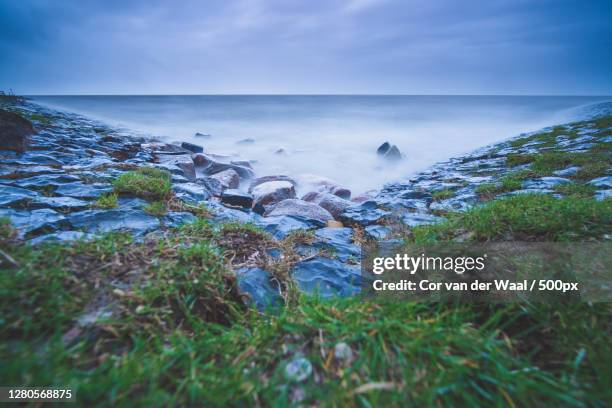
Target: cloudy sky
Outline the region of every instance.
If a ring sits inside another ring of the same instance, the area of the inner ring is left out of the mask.
[[[11,89],[20,94],[214,94],[222,93],[349,94],[546,94],[612,95],[612,1],[608,0],[486,0],[478,1],[462,0],[172,0],[0,0],[0,89]]]

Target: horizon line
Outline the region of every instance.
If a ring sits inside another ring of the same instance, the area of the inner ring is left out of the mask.
[[[297,93],[293,94],[287,93],[210,93],[169,93],[165,94],[157,93],[114,94],[94,93],[75,94],[71,93],[64,94],[54,93],[52,94],[22,94],[24,95],[15,94],[16,96],[31,97],[60,96],[154,96],[395,96],[399,97],[408,96],[417,96],[421,97],[428,96],[440,96],[451,97],[472,96],[477,97],[481,96],[498,97],[612,97],[612,95],[602,94],[490,94],[486,93],[480,94],[438,94],[434,93],[430,94],[405,94],[393,93],[387,94],[383,93],[379,94],[373,93],[332,93],[328,94],[308,93]]]

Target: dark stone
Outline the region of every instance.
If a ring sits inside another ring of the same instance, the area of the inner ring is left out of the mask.
[[[249,194],[236,189],[229,189],[224,191],[221,195],[221,201],[226,204],[233,206],[243,207],[247,208],[251,208],[253,200],[253,197]]]
[[[223,193],[224,188],[220,181],[214,178],[209,177],[205,177],[207,178],[197,180],[197,183],[202,185],[214,196],[219,196]]]
[[[604,188],[611,189],[612,187],[612,176],[603,176],[605,177],[601,177],[594,179],[593,179],[587,183],[587,184],[600,188]]]
[[[245,138],[247,139],[243,139],[236,142],[238,144],[252,144],[256,141],[254,139],[250,138]]]
[[[193,183],[189,182],[187,183],[182,183],[173,185],[172,189],[176,194],[178,198],[185,199],[188,201],[198,202],[208,200],[211,196],[211,194],[205,186],[201,184]]]
[[[187,142],[182,142],[181,145],[181,147],[190,151],[194,153],[203,153],[204,149],[203,147],[198,145]]]
[[[230,169],[234,170],[238,174],[241,179],[245,180],[253,178],[254,174],[251,168],[233,164],[222,163],[217,161],[209,155],[199,153],[192,156],[192,160],[196,167],[199,175],[211,175]]]
[[[431,214],[421,213],[410,213],[402,216],[402,222],[406,225],[410,227],[414,227],[419,225],[430,224],[434,224],[440,222],[444,220],[444,218],[436,216]]]
[[[67,225],[65,217],[57,212],[50,209],[40,209],[31,211],[25,210],[0,209],[0,217],[8,217],[13,225],[17,228],[20,237],[29,237],[45,233],[53,232]]]
[[[196,216],[189,212],[176,212],[172,211],[167,214],[163,217],[164,223],[167,227],[174,228],[180,227],[185,224],[193,223],[197,220]]]
[[[555,177],[540,177],[542,178],[531,180],[525,180],[522,184],[522,189],[543,189],[541,190],[551,189],[559,185],[572,183],[571,181],[565,178]]]
[[[391,229],[388,227],[380,225],[372,225],[365,228],[365,232],[368,237],[378,240],[383,240],[387,238],[388,238],[391,233]]]
[[[55,190],[55,194],[71,197],[78,198],[93,199],[98,197],[102,194],[112,191],[112,187],[108,184],[95,183],[93,184],[88,184],[80,182],[74,182],[58,185]]]
[[[249,268],[241,268],[236,270],[236,275],[238,283],[238,288],[241,293],[248,295],[248,303],[254,306],[260,311],[264,311],[272,307],[277,306],[282,304],[282,299],[280,298],[279,291],[274,289],[271,285],[268,272],[260,268],[253,267]]]
[[[330,251],[332,257],[336,258],[342,262],[347,262],[351,261],[355,263],[359,263],[361,256],[361,248],[353,243],[353,232],[351,228],[344,228],[322,228],[315,231],[315,236],[318,240],[311,246],[317,249],[328,250]]]
[[[308,222],[308,221],[288,216],[272,217],[262,218],[255,223],[257,225],[269,233],[275,238],[280,240],[286,237],[290,232],[298,230],[306,230],[312,228],[313,224]]]
[[[193,136],[200,138],[211,138],[211,135],[209,134],[203,134],[199,132],[198,132]]]
[[[329,298],[341,296],[349,296],[357,294],[360,290],[361,280],[360,270],[358,266],[350,266],[339,261],[323,257],[317,257],[309,260],[300,262],[296,264],[292,272],[292,277],[297,283],[299,289],[308,294],[317,294],[323,298]]]
[[[70,215],[69,220],[73,227],[85,231],[94,233],[101,233],[113,231],[126,230],[131,232],[136,235],[142,235],[151,231],[156,230],[160,227],[160,223],[158,219],[140,210],[130,209],[115,209],[111,210],[87,210]]]
[[[281,201],[295,198],[295,189],[293,184],[288,181],[268,181],[268,182],[256,185],[251,192],[253,195],[253,204],[256,205],[266,206],[281,202]]]
[[[44,242],[60,242],[73,241],[83,239],[87,239],[91,237],[91,235],[80,231],[60,231],[58,232],[52,233],[40,236],[30,240],[29,242],[33,245],[37,245]]]
[[[209,179],[215,179],[219,181],[224,189],[235,189],[239,187],[240,183],[240,177],[238,173],[234,170],[230,168],[219,172],[209,176]]]
[[[19,206],[33,199],[38,196],[38,193],[26,189],[15,187],[10,186],[0,185],[0,206]]]
[[[385,142],[379,146],[377,150],[377,154],[383,156],[388,152],[391,147],[391,145],[387,142]]]
[[[30,204],[29,208],[43,208],[47,207],[59,211],[63,212],[74,211],[79,211],[87,208],[91,205],[89,202],[70,197],[57,197],[39,196]]]
[[[383,156],[386,160],[393,161],[401,160],[402,156],[399,150],[396,145],[393,145]]]
[[[346,209],[355,204],[351,202],[341,198],[338,196],[330,193],[322,192],[311,192],[302,197],[304,201],[312,202],[316,204],[330,212],[334,218],[338,218]]]
[[[370,200],[356,206],[350,207],[343,213],[340,215],[339,219],[343,224],[351,226],[366,226],[378,223],[391,213],[377,208],[377,203]]]
[[[29,136],[35,133],[35,129],[30,121],[15,113],[4,110],[0,110],[0,150],[9,150],[19,152],[23,152],[26,150]]]
[[[167,170],[174,174],[178,174],[183,176],[190,180],[195,180],[196,176],[195,167],[191,155],[185,154],[157,154],[158,166]]]

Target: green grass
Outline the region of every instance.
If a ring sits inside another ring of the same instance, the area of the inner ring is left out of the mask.
[[[557,199],[547,195],[533,194],[520,194],[515,196],[489,202],[481,206],[476,207],[462,214],[452,214],[450,220],[444,223],[428,226],[421,226],[413,229],[414,239],[418,242],[429,242],[439,240],[452,239],[457,231],[469,231],[475,240],[520,240],[533,241],[544,240],[563,241],[593,239],[600,239],[612,230],[612,200],[597,201],[593,199],[578,198],[574,196],[563,199]]]
[[[434,201],[441,201],[450,198],[454,196],[454,191],[450,189],[442,189],[444,190],[437,191],[432,194],[432,197]]]
[[[502,177],[498,182],[492,183],[485,183],[478,186],[475,191],[480,195],[486,198],[491,198],[496,195],[521,189],[523,181],[533,175],[532,171],[526,170],[517,171],[509,173]]]
[[[124,195],[130,195],[153,200],[161,200],[170,198],[172,192],[171,187],[171,176],[169,172],[160,169],[143,167],[136,170],[127,172],[119,176],[113,183],[114,189],[117,194]]]
[[[564,195],[579,198],[592,198],[596,190],[596,188],[590,185],[579,183],[572,183],[570,184],[562,184],[555,187],[555,191]]]
[[[166,203],[162,201],[156,201],[151,203],[150,203],[143,207],[143,210],[148,213],[155,216],[160,217],[161,217],[167,214],[168,210],[166,206]]]
[[[95,207],[103,209],[108,209],[117,208],[118,206],[118,197],[116,193],[108,193],[106,194],[102,194],[96,201],[94,205]]]

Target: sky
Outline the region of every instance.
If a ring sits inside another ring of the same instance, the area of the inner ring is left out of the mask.
[[[27,95],[44,94],[447,94],[612,95],[612,0],[484,0],[480,1],[462,0],[205,0],[0,0],[0,88]]]

